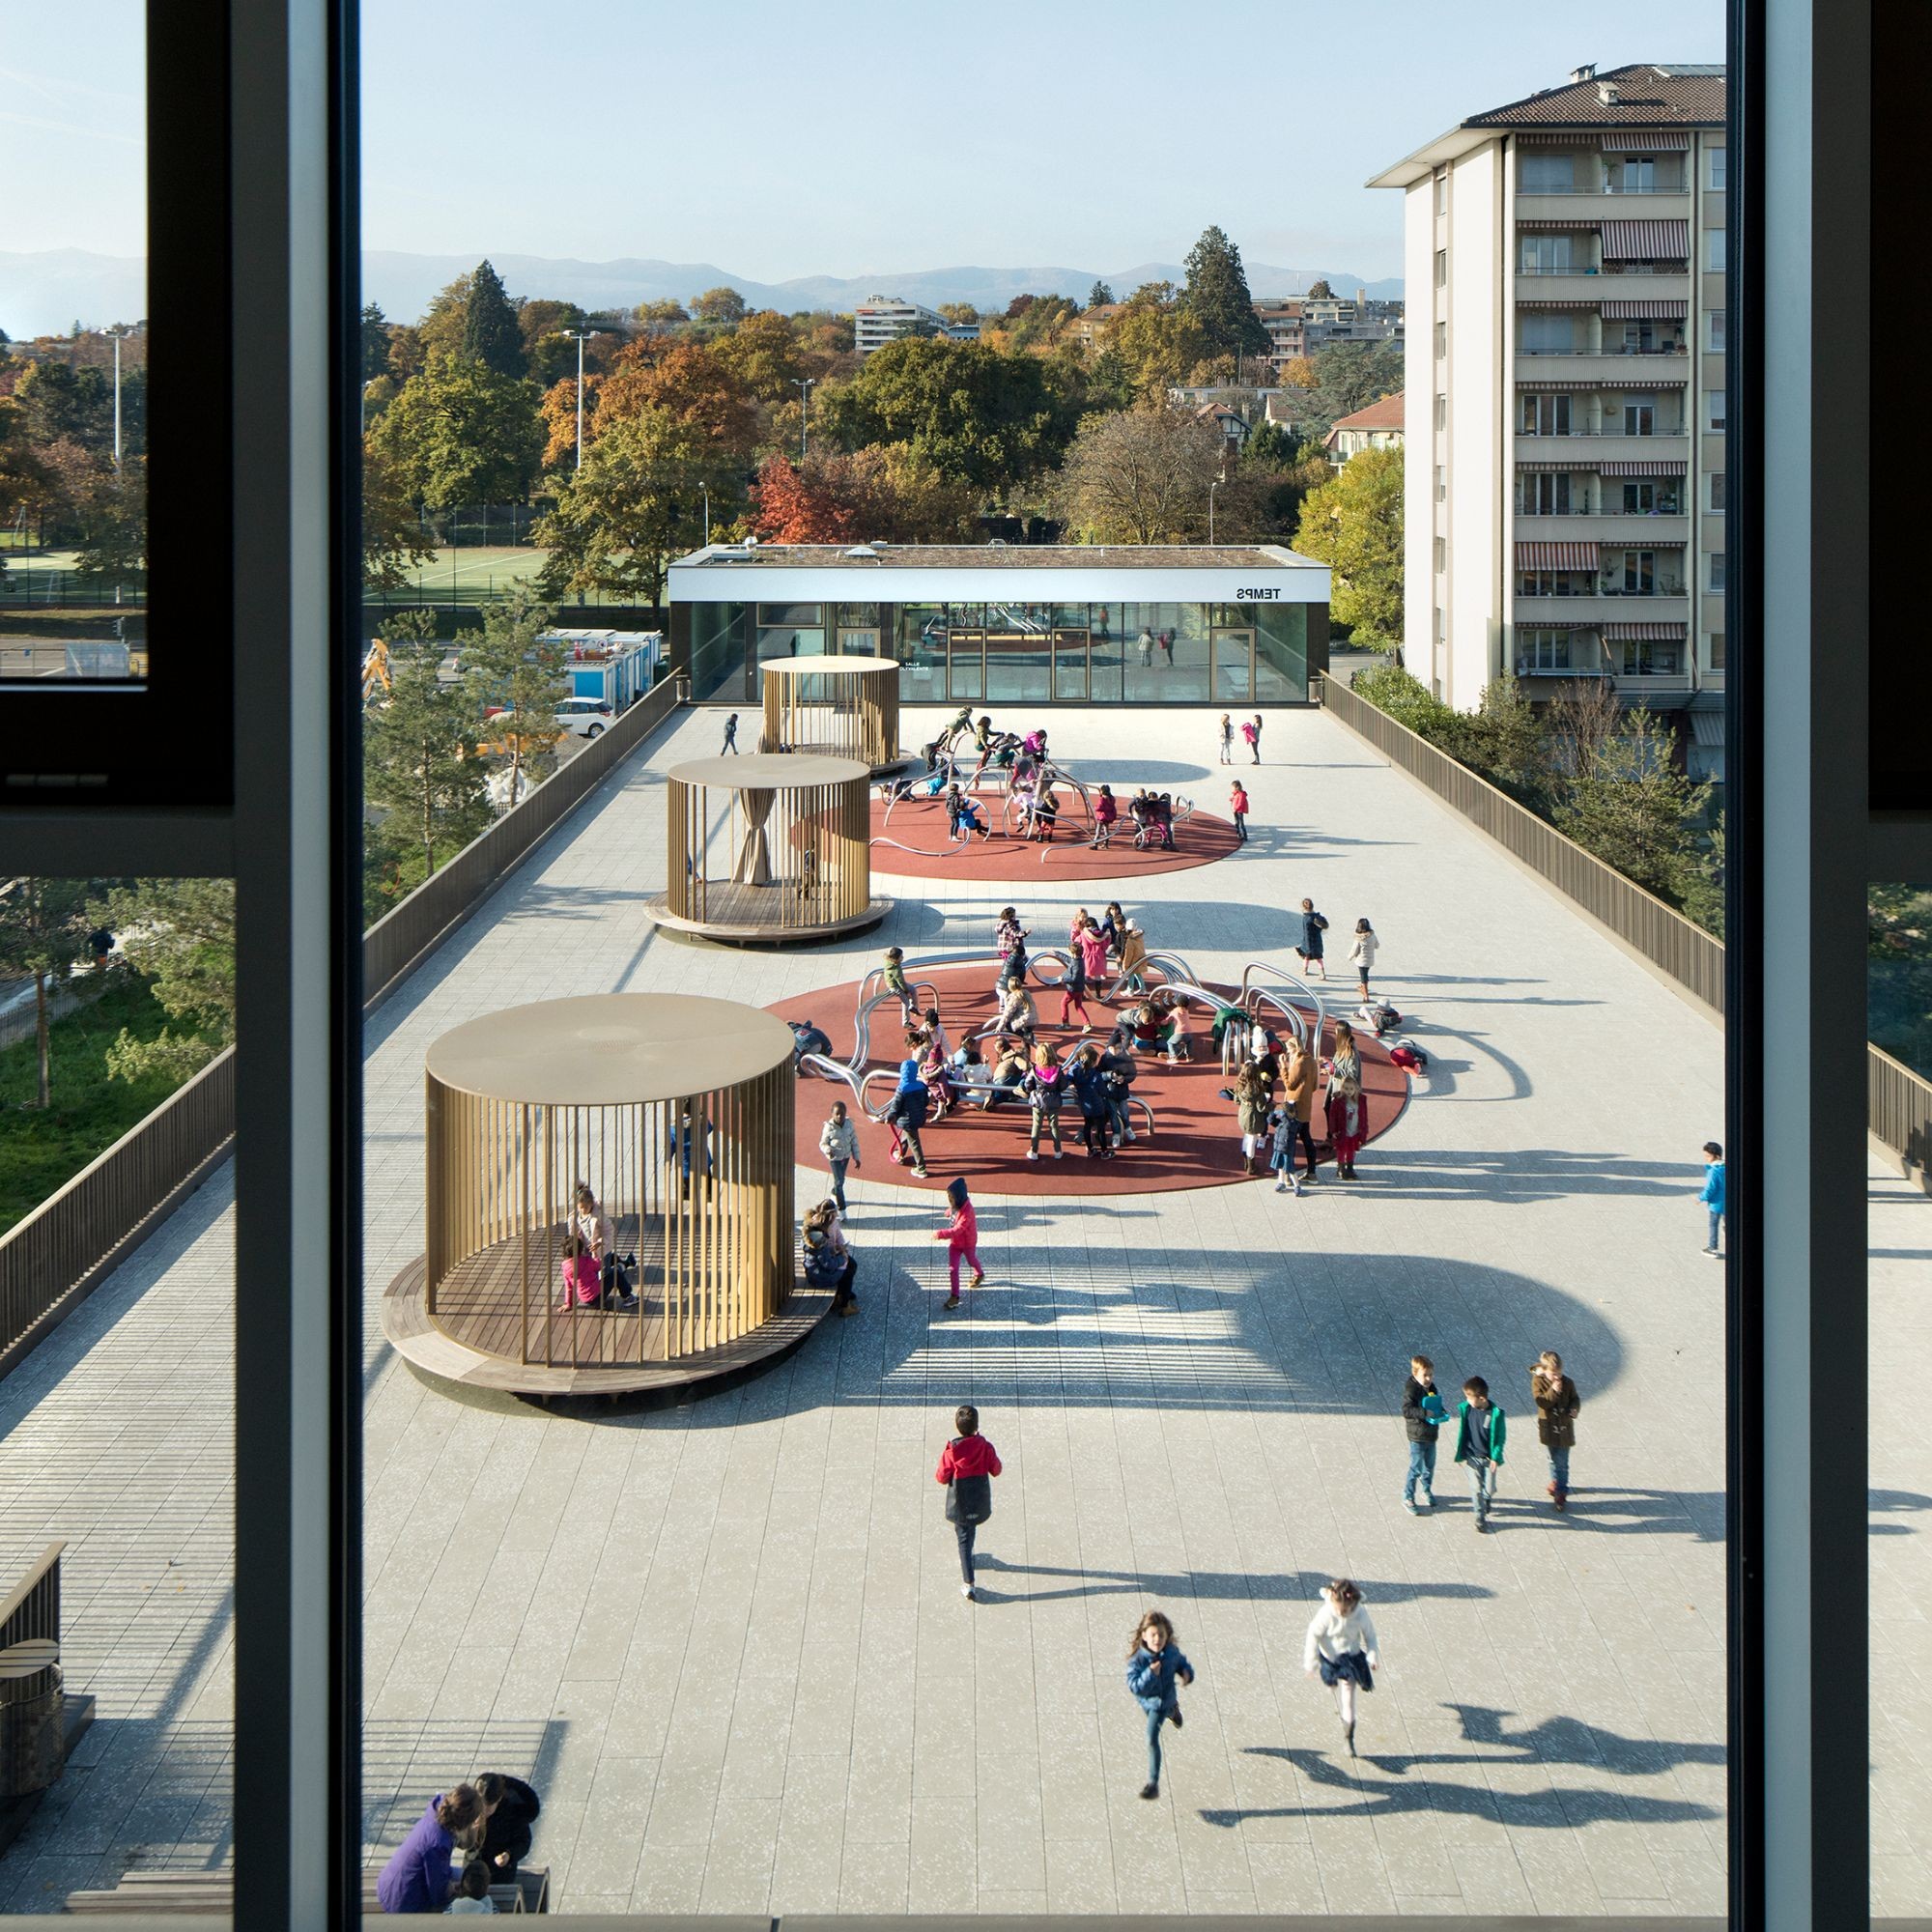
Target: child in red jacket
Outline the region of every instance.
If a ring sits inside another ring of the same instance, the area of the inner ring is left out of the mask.
[[[961,1258],[970,1263],[973,1272],[971,1286],[978,1289],[984,1282],[984,1272],[980,1264],[977,1245],[977,1214],[963,1179],[956,1178],[948,1183],[947,1196],[952,1210],[951,1217],[934,1235],[934,1238],[949,1242],[950,1294],[943,1307],[952,1310],[959,1305],[959,1278]]]
[[[992,1444],[979,1433],[980,1423],[978,1408],[965,1404],[956,1410],[954,1419],[957,1435],[945,1446],[935,1479],[947,1488],[945,1515],[954,1527],[962,1574],[961,1594],[970,1601],[975,1599],[974,1545],[977,1529],[992,1513],[991,1479],[1003,1473],[1000,1460]]]

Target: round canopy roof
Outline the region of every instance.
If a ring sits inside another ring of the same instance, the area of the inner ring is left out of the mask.
[[[855,759],[807,753],[754,753],[715,756],[689,761],[671,768],[667,776],[688,785],[721,786],[743,790],[830,786],[853,781],[869,781],[870,768]]]
[[[764,675],[774,677],[804,675],[848,674],[858,676],[890,674],[896,678],[899,667],[895,659],[855,654],[826,654],[774,659],[760,667]]]
[[[445,1087],[499,1100],[551,1105],[611,1105],[668,1100],[744,1082],[790,1059],[794,1037],[784,1022],[759,1009],[714,998],[652,994],[617,994],[560,999],[503,1009],[468,1022],[436,1039],[424,1057],[427,1070]]]

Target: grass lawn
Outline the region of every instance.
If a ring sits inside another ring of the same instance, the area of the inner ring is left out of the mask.
[[[409,588],[388,594],[368,592],[366,601],[403,607],[419,602],[482,604],[507,592],[515,582],[533,579],[545,566],[549,551],[526,547],[469,546],[437,551],[430,559],[409,571]]]
[[[32,1104],[37,1094],[37,1052],[33,1036],[0,1051],[0,1232],[14,1225],[165,1099],[174,1084],[163,1076],[131,1083],[107,1078],[103,1055],[125,1025],[142,1039],[156,1036],[167,1019],[143,980],[118,971],[101,994],[50,1027],[52,1105],[44,1114]]]

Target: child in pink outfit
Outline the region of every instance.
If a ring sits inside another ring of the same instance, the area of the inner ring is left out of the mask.
[[[601,1299],[601,1272],[596,1257],[582,1237],[573,1233],[564,1242],[562,1268],[562,1297],[558,1312],[567,1311],[573,1304],[595,1307]]]
[[[936,1232],[934,1238],[949,1242],[950,1295],[944,1306],[951,1310],[959,1306],[959,1274],[962,1258],[969,1263],[973,1271],[971,1286],[977,1288],[984,1282],[984,1272],[980,1262],[977,1244],[977,1214],[963,1179],[956,1178],[948,1184],[947,1194],[952,1212],[948,1222]]]

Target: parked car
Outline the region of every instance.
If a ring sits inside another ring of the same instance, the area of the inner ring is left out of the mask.
[[[614,714],[611,704],[597,699],[572,697],[562,701],[555,713],[556,723],[564,731],[593,739],[607,729]]]

